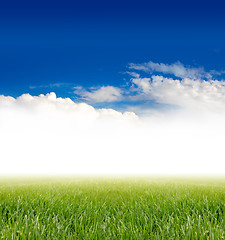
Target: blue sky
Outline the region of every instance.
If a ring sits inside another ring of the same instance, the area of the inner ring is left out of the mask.
[[[98,173],[161,174],[204,173],[224,174],[225,108],[225,5],[222,1],[129,1],[36,1],[9,1],[0,2],[0,144],[1,174],[34,173],[65,173],[94,174]]]
[[[225,17],[224,13],[225,7],[222,1],[213,1],[209,2],[203,1],[140,1],[5,1],[0,4],[0,94],[9,95],[16,97],[24,93],[29,93],[33,95],[55,91],[58,96],[75,98],[73,86],[81,86],[85,88],[105,86],[120,86],[130,79],[129,75],[125,74],[130,63],[145,63],[149,61],[160,63],[170,64],[179,61],[186,66],[199,67],[204,67],[206,71],[214,70],[220,71],[225,69]]]

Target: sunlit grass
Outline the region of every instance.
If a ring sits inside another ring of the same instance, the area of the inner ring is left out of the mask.
[[[85,178],[55,178],[34,178],[30,179],[12,178],[1,178],[0,183],[0,238],[5,239],[167,239],[223,239],[225,235],[225,179],[206,179],[162,178],[158,177],[150,178],[118,178],[114,177],[108,178],[97,178],[93,177]]]

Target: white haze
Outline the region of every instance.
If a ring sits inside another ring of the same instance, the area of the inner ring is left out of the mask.
[[[225,174],[225,153],[224,149],[225,137],[225,108],[223,108],[223,100],[214,103],[219,108],[193,107],[199,105],[196,97],[192,107],[188,105],[187,96],[180,95],[180,98],[185,104],[173,110],[149,110],[145,117],[138,116],[131,112],[122,113],[111,109],[96,109],[86,103],[76,103],[69,99],[57,98],[55,93],[33,97],[27,93],[16,99],[0,95],[0,174]],[[169,101],[174,103],[170,96],[157,94],[161,101],[169,97]],[[201,97],[200,106],[205,99]]]

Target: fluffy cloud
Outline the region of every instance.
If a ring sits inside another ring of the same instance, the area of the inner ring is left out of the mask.
[[[160,104],[167,104],[184,108],[207,109],[219,108],[222,112],[225,98],[225,80],[217,80],[212,77],[223,74],[224,72],[213,71],[207,72],[202,67],[196,68],[190,67],[186,67],[181,63],[179,62],[172,64],[155,63],[150,61],[151,62],[140,64],[130,64],[129,68],[139,72],[126,72],[132,77],[125,87],[111,86],[95,88],[90,88],[88,91],[81,87],[77,87],[74,92],[76,93],[79,98],[90,103],[113,102],[126,101],[132,104],[136,101],[154,101]],[[143,71],[148,74],[148,76],[142,77],[139,71]],[[162,74],[170,74],[175,76],[173,77],[167,77]],[[163,73],[160,75],[156,75],[152,72],[158,72]]]
[[[15,99],[11,97],[0,96],[0,142],[1,150],[0,152],[1,166],[0,170],[1,174],[14,173],[24,173],[28,174],[39,173],[75,173],[79,174],[86,173],[98,173],[111,172],[117,165],[120,160],[119,154],[126,154],[119,150],[124,147],[123,140],[127,137],[128,129],[136,122],[138,118],[134,113],[128,112],[123,113],[110,109],[96,109],[85,103],[76,103],[68,98],[57,98],[54,92],[46,95],[34,96],[25,94]]]
[[[140,77],[132,78],[132,81],[135,85],[138,96],[144,99],[153,99],[159,103],[169,104],[185,108],[198,109],[219,109],[220,111],[224,111],[225,97],[225,82],[216,80],[195,80],[187,78],[180,80],[158,76],[153,75],[149,78],[142,78]]]
[[[98,89],[92,89],[89,91],[86,90],[81,87],[75,87],[75,89],[74,93],[80,96],[85,100],[89,101],[90,102],[113,102],[121,100],[122,94],[122,90],[119,88],[111,86],[103,86]]]
[[[224,156],[223,145],[225,137],[224,115],[222,111],[216,114],[207,111],[207,115],[194,116],[188,109],[184,112],[179,110],[167,111],[156,110],[143,117],[139,117],[131,112],[122,113],[111,109],[96,109],[85,103],[76,103],[68,98],[57,98],[54,92],[46,95],[34,96],[26,94],[16,98],[0,96],[0,144],[1,148],[0,155],[1,167],[0,174],[36,174],[110,174],[150,174],[217,173],[224,173]]]
[[[151,63],[151,70],[174,74],[174,78],[150,74],[144,77],[138,72],[129,72],[131,77],[130,82],[126,87],[105,86],[98,88],[91,88],[87,90],[81,87],[77,87],[73,90],[80,97],[79,101],[75,102],[68,98],[58,98],[54,92],[46,95],[33,96],[25,94],[17,98],[0,96],[0,159],[1,163],[0,174],[6,174],[21,173],[32,174],[36,173],[41,174],[144,174],[197,174],[201,173],[224,174],[225,170],[223,145],[225,141],[225,82],[212,79],[202,79],[207,74],[201,69],[188,69],[181,65],[166,65]],[[90,103],[103,102],[116,102],[121,100],[129,102],[129,108],[143,113],[138,116],[132,111],[119,112],[113,109],[95,109]],[[158,103],[158,108],[142,107],[148,101],[154,101]],[[139,67],[133,67],[132,69],[148,71]],[[162,108],[161,105],[172,106]],[[87,101],[89,104],[80,101]]]

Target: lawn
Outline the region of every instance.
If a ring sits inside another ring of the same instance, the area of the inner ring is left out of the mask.
[[[148,177],[58,177],[8,178],[0,178],[0,238],[5,239],[77,239],[199,239],[225,239],[225,178],[212,178]]]

